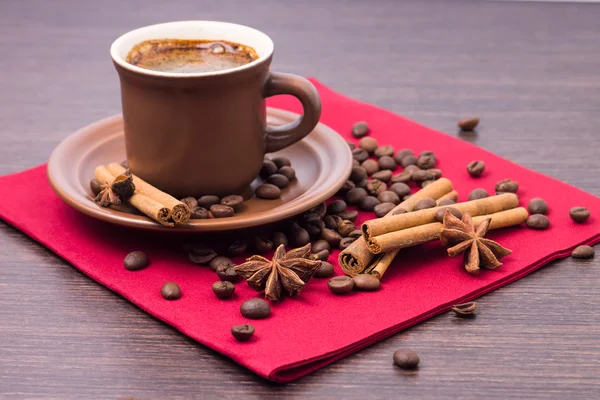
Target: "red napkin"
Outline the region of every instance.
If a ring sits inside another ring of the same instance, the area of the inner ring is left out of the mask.
[[[322,121],[350,140],[351,125],[358,120],[368,121],[374,137],[382,144],[392,144],[396,149],[411,148],[416,152],[432,149],[438,155],[439,166],[453,182],[463,201],[471,189],[482,187],[493,193],[495,182],[507,177],[519,181],[521,205],[526,205],[531,197],[542,197],[549,203],[551,226],[547,231],[536,231],[521,227],[491,232],[489,236],[514,252],[503,260],[504,265],[495,271],[483,270],[479,276],[471,276],[463,270],[461,260],[447,257],[443,248],[437,243],[401,251],[383,279],[382,290],[372,293],[352,293],[346,296],[334,296],[327,290],[327,280],[312,279],[299,297],[286,299],[272,306],[272,315],[266,320],[248,321],[240,315],[239,306],[242,301],[259,295],[242,282],[236,285],[235,298],[218,301],[210,289],[217,276],[210,269],[190,264],[173,236],[157,233],[142,233],[96,221],[73,210],[56,196],[47,182],[45,166],[0,178],[0,217],[49,248],[95,280],[123,296],[142,309],[203,344],[220,352],[262,376],[275,381],[286,382],[300,377],[432,316],[445,311],[453,304],[473,299],[522,277],[552,260],[569,255],[574,246],[599,242],[600,225],[596,223],[600,210],[600,199],[568,185],[517,165],[470,144],[425,127],[381,109],[341,96],[314,80],[323,101]],[[152,262],[149,268],[137,272],[126,271],[122,264],[124,256],[132,250],[142,250],[148,254]],[[231,326],[252,321],[256,328],[255,336],[247,343],[237,343],[230,333]],[[163,300],[159,290],[166,281],[174,281],[180,284],[184,296],[176,301]],[[568,213],[572,206],[584,206],[591,210],[592,218],[582,225],[571,222]],[[468,161],[483,159],[487,165],[485,175],[476,179],[470,177],[464,169]],[[299,112],[299,104],[290,97],[269,99],[269,105]],[[372,213],[360,213],[359,222],[372,218]],[[330,259],[337,259],[337,251]],[[342,270],[336,265],[337,275]]]

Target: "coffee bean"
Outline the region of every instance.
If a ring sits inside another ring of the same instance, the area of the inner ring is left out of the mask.
[[[414,211],[417,211],[425,209],[432,208],[437,206],[437,202],[433,199],[429,198],[423,198],[417,202],[414,208]]]
[[[326,261],[322,261],[320,266],[315,272],[314,277],[319,278],[326,278],[332,276],[334,273],[334,268],[332,264]]]
[[[290,166],[284,166],[279,169],[278,173],[286,177],[288,180],[290,182],[296,179],[296,172],[294,168]]]
[[[137,271],[147,267],[150,262],[148,256],[144,253],[140,251],[133,251],[128,254],[125,258],[123,263],[125,268],[130,271]]]
[[[183,203],[186,205],[187,205],[190,210],[194,208],[198,207],[198,201],[196,198],[192,197],[187,197],[182,199],[179,201]]]
[[[360,166],[360,162],[358,160],[354,159],[353,158],[352,165],[353,166]]]
[[[301,247],[309,243],[311,237],[307,230],[301,227],[297,227],[290,232],[289,239],[292,246],[296,248]]]
[[[434,152],[430,150],[423,150],[419,155],[419,157],[428,156],[436,157]]]
[[[274,174],[278,172],[278,168],[273,161],[269,160],[264,160],[262,166],[261,170],[259,174],[263,179],[265,179]]]
[[[271,160],[277,167],[279,169],[285,166],[291,166],[291,162],[288,158],[284,157],[276,157]]]
[[[409,212],[405,209],[403,208],[399,208],[395,210],[394,210],[392,214],[393,215],[398,215],[403,214]]]
[[[358,146],[366,151],[370,154],[373,154],[376,149],[378,148],[378,144],[377,140],[372,137],[363,137],[359,142]]]
[[[436,211],[435,216],[434,215],[435,220],[439,222],[443,222],[443,218],[446,211],[447,209],[454,216],[459,219],[462,219],[462,212],[457,209],[453,207],[443,207]]]
[[[346,210],[347,206],[346,202],[342,200],[338,199],[331,202],[327,207],[327,213],[330,214],[338,214]]]
[[[390,180],[392,184],[399,183],[407,183],[411,181],[412,179],[412,173],[409,171],[404,170],[400,173],[392,176]]]
[[[367,159],[361,164],[362,168],[364,168],[368,176],[370,176],[379,171],[379,166],[378,162],[372,159]]]
[[[547,214],[548,210],[548,206],[547,204],[543,199],[539,198],[534,198],[529,201],[528,206],[528,211],[532,214]]]
[[[590,212],[587,208],[583,207],[573,207],[572,209],[571,207],[569,214],[572,220],[577,223],[581,223],[585,222],[589,218],[591,214]]]
[[[360,238],[362,235],[362,231],[358,229],[357,229],[350,233],[350,235],[348,237],[356,239]]]
[[[323,220],[324,223],[326,228],[329,229],[337,231],[338,224],[342,221],[342,217],[335,215],[327,215]]]
[[[386,183],[390,181],[392,177],[392,171],[390,170],[382,170],[377,172],[372,175],[373,179],[375,179]]]
[[[345,198],[346,203],[350,205],[354,205],[358,204],[361,200],[367,196],[368,194],[366,190],[362,188],[356,188],[349,190],[346,195]]]
[[[281,192],[280,188],[272,184],[266,183],[259,186],[255,191],[256,196],[262,199],[276,199],[281,196]]]
[[[422,169],[430,169],[435,167],[437,160],[436,162],[436,157],[432,155],[423,155],[418,158],[417,162],[417,166]]]
[[[276,186],[280,189],[285,189],[289,185],[289,181],[287,177],[281,174],[276,174],[271,175],[267,180],[268,183]]]
[[[376,217],[380,218],[385,216],[386,215],[396,206],[394,203],[388,202],[384,202],[380,204],[379,204],[374,207],[373,211]]]
[[[214,250],[203,244],[193,245],[188,254],[188,258],[192,263],[202,265],[206,265],[218,255]]]
[[[164,299],[171,300],[175,300],[180,298],[181,296],[181,291],[179,285],[173,282],[168,282],[163,285],[161,289],[161,293]]]
[[[468,196],[468,200],[470,201],[489,197],[488,193],[485,189],[481,188],[477,188],[470,192]]]
[[[212,290],[215,295],[220,299],[226,299],[231,298],[235,290],[235,286],[231,282],[227,281],[217,281],[212,284]]]
[[[397,164],[401,164],[403,158],[409,155],[415,156],[414,152],[410,149],[401,149],[393,157]]]
[[[330,250],[331,248],[330,244],[326,240],[322,239],[316,241],[311,244],[311,252],[313,253],[317,253],[323,250]]]
[[[318,215],[319,218],[323,218],[326,214],[326,204],[327,203],[323,202],[317,205],[309,210],[308,212],[311,213]]]
[[[348,145],[350,149],[350,150],[354,150],[356,148],[355,144],[349,141],[346,141],[346,142]]]
[[[413,196],[411,195],[413,194],[408,194],[410,195],[404,196],[404,199],[403,197],[402,201],[406,201]]]
[[[374,155],[379,158],[385,156],[393,156],[394,154],[394,148],[390,145],[384,145],[379,147],[374,151]]]
[[[352,221],[346,220],[342,220],[342,221],[338,223],[338,227],[337,231],[342,237],[346,237],[352,232],[356,229],[356,227]]]
[[[239,256],[243,255],[246,251],[248,246],[247,242],[244,240],[236,240],[228,246],[228,254],[235,257],[235,256]]]
[[[356,148],[358,149],[352,150],[352,153],[353,159],[359,162],[362,162],[366,160],[369,156],[368,152],[361,148]]]
[[[400,199],[398,195],[395,192],[387,190],[387,191],[382,192],[377,196],[378,200],[382,203],[392,203],[396,205],[400,203]]]
[[[485,169],[485,162],[483,161],[471,161],[467,166],[466,168],[468,173],[473,177],[477,177],[481,176]]]
[[[237,282],[241,280],[241,276],[236,273],[235,269],[235,265],[230,265],[222,264],[218,266],[216,271],[217,275],[221,281]]]
[[[355,187],[356,187],[355,183],[350,180],[347,180],[344,184],[339,190],[337,194],[340,196],[344,196],[347,192]]]
[[[339,248],[340,250],[344,250],[348,247],[355,241],[356,241],[356,238],[350,237],[345,237],[340,241]]]
[[[329,250],[321,250],[321,251],[314,253],[312,256],[314,259],[322,261],[327,261],[329,257],[330,253]]]
[[[328,282],[328,287],[331,292],[335,294],[345,294],[351,292],[353,289],[355,284],[352,278],[348,276],[337,276],[332,278]]]
[[[235,339],[240,342],[245,342],[249,340],[254,335],[255,330],[254,326],[250,324],[246,324],[242,325],[236,325],[231,328],[231,332]]]
[[[411,193],[411,191],[410,187],[406,184],[401,182],[398,182],[393,184],[389,187],[389,191],[391,191],[395,193],[400,197],[398,198],[403,198]]]
[[[90,188],[94,196],[96,196],[103,190],[102,185],[98,180],[94,178],[90,182]]]
[[[198,206],[206,209],[210,209],[211,206],[215,204],[219,204],[221,199],[217,196],[213,195],[206,195],[201,197],[198,200]]]
[[[456,201],[452,199],[446,199],[439,201],[438,206],[447,206],[451,205],[456,204]]]
[[[310,238],[312,239],[316,239],[320,237],[321,235],[321,230],[326,227],[325,226],[324,222],[321,220],[315,220],[307,222],[303,226],[303,227],[308,233]]]
[[[210,207],[210,211],[216,219],[217,218],[223,218],[232,217],[234,214],[234,208],[226,205],[219,204],[215,204]]]
[[[379,169],[384,170],[388,170],[392,171],[396,169],[397,165],[393,158],[389,156],[382,156],[378,161]]]
[[[240,310],[242,315],[247,318],[252,319],[262,319],[266,318],[270,315],[271,311],[270,306],[268,302],[262,299],[255,298],[246,301],[241,304]]]
[[[356,167],[356,166],[352,168],[351,174],[349,178],[352,182],[359,182],[365,178],[367,177],[367,171],[361,166]]]
[[[429,172],[429,170],[418,170],[420,171],[415,171],[412,175],[412,180],[418,183],[423,182],[429,180],[433,180],[434,177],[432,173]]]
[[[354,210],[348,210],[338,214],[340,218],[341,218],[344,220],[348,220],[353,222],[357,219],[358,215],[358,211]]]
[[[288,248],[289,244],[287,236],[282,232],[277,232],[273,233],[272,241],[274,249],[282,245],[286,248]]]
[[[428,180],[424,181],[420,184],[421,188],[423,188],[429,185],[435,181],[433,180]]]
[[[405,369],[415,369],[418,365],[420,361],[419,355],[413,351],[405,349],[399,349],[394,352],[393,357],[394,363],[399,367]]]
[[[590,246],[586,245],[583,245],[576,247],[571,254],[571,258],[572,257],[576,259],[586,259],[594,257],[595,253],[595,249]]]
[[[369,134],[370,130],[368,125],[367,123],[363,121],[359,121],[354,124],[352,128],[352,135],[357,138],[361,138]]]
[[[231,259],[227,257],[223,256],[218,256],[211,260],[209,264],[209,265],[212,270],[216,272],[218,268],[219,267],[224,265],[228,267],[232,266],[236,266],[235,265]]]
[[[550,224],[549,220],[545,215],[541,214],[533,214],[528,217],[526,221],[526,225],[530,228],[538,230],[544,230],[548,228]]]
[[[518,189],[518,182],[514,181],[510,179],[504,179],[496,184],[495,189],[497,193],[516,193]]]
[[[405,168],[408,166],[412,165],[416,165],[418,160],[416,156],[412,155],[407,155],[402,159],[400,163],[403,168]]]
[[[190,218],[193,219],[207,219],[208,217],[208,210],[202,207],[196,207],[190,210]]]
[[[369,182],[368,178],[364,178],[364,179],[357,183],[356,182],[356,187],[365,189],[365,191],[367,187]]]
[[[273,243],[266,236],[257,235],[250,238],[249,245],[253,252],[257,254],[263,254],[268,252],[273,249]]]
[[[354,281],[354,289],[358,290],[367,291],[374,291],[379,290],[381,286],[381,282],[374,275],[368,274],[358,274],[352,278]]]
[[[367,190],[368,194],[373,196],[377,196],[381,193],[387,190],[387,186],[384,182],[374,179],[370,181],[369,181],[367,185]]]
[[[380,204],[379,200],[376,197],[372,196],[367,196],[360,201],[358,205],[358,208],[363,211],[373,211],[374,207],[379,204]]]
[[[476,127],[480,121],[478,117],[471,117],[459,121],[458,123],[458,127],[463,131],[473,131]]]
[[[321,235],[322,239],[326,240],[329,243],[332,248],[337,248],[342,238],[339,233],[332,229],[326,228],[322,230]]]

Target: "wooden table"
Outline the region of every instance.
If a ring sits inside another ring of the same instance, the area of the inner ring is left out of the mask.
[[[277,47],[273,69],[317,77],[345,94],[388,109],[455,136],[458,117],[480,115],[483,121],[478,136],[463,138],[512,160],[600,196],[600,5],[547,3],[462,1],[319,0],[205,1],[196,0],[88,1],[0,1],[0,174],[15,172],[45,162],[56,144],[83,125],[120,111],[118,80],[107,49],[114,38],[132,28],[158,22],[186,19],[228,20],[257,27],[273,37]],[[481,298],[478,318],[463,321],[448,313],[429,320],[286,386],[269,383],[224,357],[188,339],[85,276],[41,246],[5,224],[0,224],[0,398],[10,398],[216,398],[303,398],[307,397],[356,399],[373,398],[597,398],[600,394],[600,256],[591,261],[566,260],[555,262],[524,279]],[[392,366],[392,352],[400,346],[417,350],[423,363],[417,372],[406,372]]]

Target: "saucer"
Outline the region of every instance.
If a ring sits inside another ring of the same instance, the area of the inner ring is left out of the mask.
[[[217,219],[191,220],[185,224],[178,224],[173,228],[165,227],[142,215],[138,215],[98,206],[94,201],[89,184],[94,175],[94,167],[112,162],[120,162],[126,158],[122,115],[117,115],[94,123],[79,130],[60,143],[51,155],[48,164],[48,177],[51,185],[60,198],[75,209],[94,218],[118,225],[149,230],[200,232],[229,230],[260,226],[278,221],[304,212],[334,195],[343,185],[350,174],[352,166],[352,156],[349,147],[344,139],[332,129],[321,123],[306,137],[299,142],[276,153],[269,153],[269,157],[284,156],[290,159],[297,176],[282,193],[281,198],[274,200],[266,200],[253,198],[243,204],[233,217]],[[278,109],[267,108],[267,122],[271,125],[279,125],[291,122],[299,118],[297,114]],[[251,186],[255,187],[260,183],[257,179]]]

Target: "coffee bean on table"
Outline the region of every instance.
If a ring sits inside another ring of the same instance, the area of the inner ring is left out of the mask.
[[[416,165],[418,160],[416,156],[414,155],[410,155],[410,154],[401,159],[400,165],[405,168],[411,165]]]
[[[338,195],[343,196],[350,190],[357,186],[355,184],[355,183],[348,179],[340,189],[339,188]]]
[[[262,299],[255,298],[246,301],[241,304],[240,309],[242,315],[247,318],[252,319],[262,319],[266,318],[270,315],[271,311],[270,306],[268,302]]]
[[[356,228],[356,227],[352,221],[346,220],[342,220],[342,221],[338,223],[337,231],[342,237],[346,237],[352,232],[357,229]]]
[[[373,154],[374,152],[378,147],[378,143],[376,139],[372,137],[363,137],[359,142],[358,146],[366,151],[370,154]]]
[[[337,231],[338,225],[342,220],[341,216],[335,215],[327,215],[323,220],[324,223],[326,228],[331,229]]]
[[[314,275],[315,277],[320,278],[324,278],[331,277],[334,273],[334,268],[332,264],[328,262],[324,261],[322,261],[320,266],[316,271]]]
[[[212,284],[212,290],[215,295],[220,299],[226,299],[231,298],[235,290],[235,286],[231,282],[227,281],[217,281]]]
[[[250,240],[249,245],[252,251],[258,254],[263,254],[268,252],[273,249],[273,243],[266,237],[261,235],[251,236]]]
[[[591,214],[590,212],[587,208],[583,207],[573,207],[572,209],[571,207],[569,214],[572,220],[577,223],[581,223],[585,222],[589,218]]]
[[[420,364],[420,359],[418,355],[413,351],[405,349],[399,349],[394,352],[393,356],[393,360],[396,365],[401,368],[406,369],[414,369]]]
[[[280,188],[270,183],[266,183],[259,186],[255,191],[256,196],[262,199],[276,199],[281,196],[281,192]]]
[[[358,208],[363,211],[373,211],[374,207],[379,204],[380,204],[379,200],[376,197],[372,196],[367,196],[360,201],[358,205]]]
[[[218,256],[211,260],[209,264],[209,265],[212,270],[216,272],[219,266],[226,265],[227,267],[235,265],[231,259],[227,257],[223,256]]]
[[[282,245],[286,248],[288,248],[289,244],[287,236],[282,232],[277,232],[273,233],[272,241],[274,249]]]
[[[140,251],[133,251],[128,254],[124,259],[124,266],[127,270],[132,271],[137,271],[147,267],[150,262],[148,256],[144,253]]]
[[[379,204],[374,207],[373,211],[376,217],[380,218],[383,217],[389,213],[396,205],[390,202],[384,202]]]
[[[355,144],[349,141],[346,141],[346,142],[351,150],[354,150],[356,148]]]
[[[370,274],[358,274],[352,278],[354,281],[354,290],[371,291],[375,291],[380,289],[381,283],[379,279],[374,276]]]
[[[379,166],[378,162],[372,159],[366,159],[361,165],[365,170],[368,176],[370,176],[379,171]]]
[[[273,161],[269,160],[264,160],[262,166],[261,170],[259,174],[263,179],[265,179],[274,174],[278,172],[278,168]]]
[[[435,220],[439,222],[443,222],[443,218],[446,211],[446,209],[450,211],[452,215],[459,219],[462,219],[462,212],[454,207],[443,207],[436,211],[435,216],[434,215]]]
[[[380,170],[388,170],[392,171],[396,169],[397,165],[393,158],[389,156],[381,156],[383,157],[379,158],[378,163]]]
[[[354,159],[353,158],[352,165],[353,166],[360,166],[360,162],[358,160]]]
[[[198,207],[198,202],[196,198],[192,197],[185,197],[187,198],[180,199],[180,202],[186,205],[187,205],[190,210],[195,208]]]
[[[318,252],[313,254],[312,257],[317,260],[323,261],[327,261],[330,255],[330,254],[329,250],[322,250]]]
[[[295,169],[290,166],[284,166],[279,169],[278,173],[286,177],[290,182],[293,181],[296,177],[296,173]]]
[[[394,148],[390,145],[384,145],[379,147],[374,151],[374,155],[379,158],[385,156],[393,156],[394,154]]]
[[[526,225],[530,228],[538,230],[544,230],[548,228],[550,224],[549,220],[545,215],[541,214],[533,214],[528,217],[526,221]]]
[[[190,218],[193,219],[207,219],[208,217],[208,210],[202,207],[196,207],[190,210]]]
[[[284,157],[276,157],[271,160],[277,167],[278,169],[283,167],[286,166],[291,166],[291,162],[288,158]]]
[[[416,182],[422,182],[433,179],[433,174],[432,174],[427,170],[418,170],[420,171],[415,171],[412,175],[412,180]]]
[[[400,198],[395,192],[387,190],[385,191],[380,193],[377,198],[382,203],[392,203],[396,205],[400,203]]]
[[[356,238],[352,237],[349,236],[344,238],[340,241],[339,248],[340,250],[344,250],[348,247],[355,241],[356,241]]]
[[[485,189],[481,188],[477,188],[470,192],[468,196],[468,200],[470,201],[489,197],[488,193]]]
[[[217,218],[223,218],[232,217],[234,214],[234,208],[226,205],[220,204],[215,204],[210,207],[210,211],[216,219]]]
[[[211,206],[215,204],[219,204],[221,199],[217,196],[213,195],[206,195],[201,197],[198,200],[198,206],[206,209],[210,209]]]
[[[412,179],[412,174],[410,171],[404,170],[398,174],[392,175],[391,179],[389,180],[393,183],[391,184],[400,183],[407,183],[411,181]]]
[[[330,214],[338,214],[346,210],[347,206],[346,202],[340,199],[331,202],[327,207],[327,213]]]
[[[548,210],[548,206],[547,204],[543,199],[539,198],[534,198],[529,201],[528,206],[528,210],[530,214],[547,214]]]
[[[103,190],[102,188],[102,184],[95,178],[90,181],[90,188],[94,196],[96,196]]]
[[[245,342],[249,340],[254,335],[255,330],[254,326],[250,324],[246,324],[242,325],[236,325],[231,328],[231,332],[235,339],[240,342]]]
[[[355,205],[359,203],[363,198],[367,197],[368,194],[366,190],[362,188],[356,188],[349,190],[346,194],[345,199],[347,204],[351,205]]]
[[[425,209],[432,208],[437,206],[437,202],[434,199],[430,198],[423,198],[417,202],[414,208],[414,211],[417,211]]]
[[[323,250],[330,250],[331,248],[330,244],[326,240],[322,239],[316,241],[311,244],[311,252],[313,253],[317,253]]]
[[[367,190],[368,194],[373,196],[377,196],[381,193],[387,190],[387,186],[385,183],[375,179],[372,180],[367,183]]]
[[[422,169],[430,169],[435,167],[437,161],[436,160],[435,156],[431,155],[423,155],[418,158],[417,162],[417,166]]]
[[[272,175],[267,178],[267,182],[270,184],[274,185],[280,189],[285,189],[289,185],[289,181],[287,177],[281,174],[277,173]]]
[[[304,223],[302,226],[308,233],[311,239],[315,239],[320,238],[321,232],[321,230],[326,227],[325,226],[324,222],[321,220],[312,220]],[[275,249],[278,246],[274,246]],[[287,244],[285,247],[288,248]]]
[[[244,240],[237,240],[233,242],[228,246],[228,254],[235,257],[235,256],[239,256],[243,255],[246,251],[248,246],[247,242]]]
[[[582,245],[577,247],[576,247],[571,254],[571,257],[577,259],[586,259],[594,257],[595,253],[595,249],[590,246],[586,245]]]
[[[326,240],[329,243],[332,248],[337,248],[342,238],[340,234],[334,230],[332,229],[327,228],[323,229],[321,233],[322,239]]]
[[[357,229],[350,233],[350,235],[348,237],[356,239],[360,238],[362,235],[362,231],[359,229]]]
[[[217,256],[216,252],[211,248],[203,244],[199,244],[192,246],[188,254],[188,258],[192,263],[202,265],[206,265]]]
[[[364,178],[364,179],[357,183],[356,182],[356,187],[362,188],[365,189],[367,188],[369,182],[368,178]]]
[[[510,179],[504,179],[496,184],[495,189],[497,193],[516,193],[518,189],[518,182],[514,181]]]
[[[163,297],[164,298],[168,300],[175,300],[180,298],[181,296],[181,291],[179,285],[173,282],[168,282],[163,285],[161,289],[161,293]]]
[[[355,284],[352,278],[348,276],[337,276],[330,279],[328,283],[328,287],[331,292],[335,294],[345,294],[351,292],[353,289]]]
[[[230,265],[222,264],[218,266],[216,271],[217,275],[221,281],[237,282],[241,280],[241,276],[236,273],[235,269],[235,265]]]
[[[301,247],[309,243],[310,243],[310,235],[307,230],[299,226],[292,229],[289,233],[289,240],[291,245],[296,248]]]
[[[456,204],[456,201],[452,199],[446,199],[439,201],[438,206],[447,206],[451,205]]]
[[[370,130],[368,125],[367,123],[363,121],[359,121],[354,124],[352,128],[352,135],[357,138],[361,138],[369,134]]]
[[[348,210],[338,214],[338,216],[344,220],[348,220],[353,222],[357,219],[358,215],[358,211],[354,210]]]
[[[405,209],[403,208],[399,208],[395,210],[392,213],[392,215],[398,215],[403,214],[409,212]]]
[[[393,184],[389,187],[389,191],[391,191],[395,193],[400,197],[398,198],[403,198],[411,193],[411,188],[407,184],[400,182],[398,182]]]
[[[352,169],[349,179],[353,182],[359,182],[365,178],[367,177],[367,171],[361,166],[354,166]]]
[[[392,172],[393,171],[385,169],[387,170],[381,170],[377,172],[372,175],[373,178],[386,183],[390,181],[392,177]]]
[[[469,118],[463,119],[458,122],[458,127],[463,131],[473,131],[476,127],[480,121],[478,117],[471,117]]]
[[[353,159],[359,162],[362,162],[368,159],[369,155],[367,151],[361,148],[357,148],[357,149],[352,150]]]
[[[410,149],[402,149],[398,151],[393,157],[397,164],[401,164],[403,158],[409,155],[415,156],[414,152]]]
[[[481,176],[485,169],[485,163],[486,162],[477,160],[478,161],[472,161],[468,164],[466,168],[468,173],[473,177],[477,177]]]

